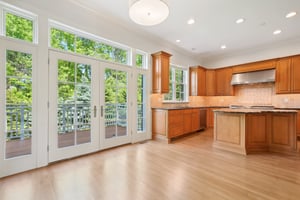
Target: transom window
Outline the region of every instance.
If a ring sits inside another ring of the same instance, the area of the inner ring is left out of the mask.
[[[5,9],[4,8],[2,17],[3,17],[2,21],[3,27],[0,27],[3,31],[3,35],[7,37],[21,40],[33,43],[37,43],[37,36],[36,32],[37,17],[34,15],[30,13],[24,12],[17,10],[9,9]]]
[[[164,95],[164,101],[167,102],[180,102],[187,101],[187,70],[175,66],[171,66],[170,68],[169,81],[169,93]]]
[[[50,30],[50,46],[54,48],[66,51],[73,52],[83,55],[85,55],[105,60],[107,60],[123,64],[129,64],[129,49],[123,48],[106,43],[101,41],[101,39],[96,37],[92,39],[87,36],[82,36],[72,32],[80,32],[75,30],[67,31],[63,30],[63,28],[51,27]]]

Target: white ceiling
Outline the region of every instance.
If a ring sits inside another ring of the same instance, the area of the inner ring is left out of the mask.
[[[300,38],[300,0],[168,0],[170,11],[169,18],[159,25],[147,27],[138,25],[131,21],[128,14],[128,0],[70,0],[70,1],[100,14],[134,32],[139,33],[165,41],[191,54],[195,54],[198,58],[203,58],[236,52],[261,47],[265,47],[286,41],[296,40]],[[297,16],[288,19],[284,17],[289,11],[297,11]],[[189,26],[186,22],[191,17],[196,20],[195,24]],[[245,22],[241,24],[234,23],[239,18],[244,18]],[[278,29],[282,29],[282,33],[278,35],[273,35],[273,32]],[[224,43],[228,47],[224,50],[219,49]],[[182,41],[179,43],[175,42],[178,39]]]

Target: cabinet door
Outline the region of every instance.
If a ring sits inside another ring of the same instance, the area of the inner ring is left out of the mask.
[[[206,94],[206,76],[205,69],[201,67],[191,67],[190,70],[190,96],[205,96]]]
[[[152,128],[153,136],[155,137],[156,134],[159,134],[165,136],[167,135],[167,111],[165,110],[153,109],[152,112]]]
[[[260,151],[267,151],[268,147],[268,138],[267,133],[268,135],[267,128],[267,115],[265,114],[249,114],[247,115],[246,116],[246,121],[245,125],[246,131],[246,145],[247,153],[251,152]]]
[[[277,94],[284,93],[290,93],[291,83],[290,79],[291,79],[290,73],[291,75],[291,69],[290,67],[291,63],[291,59],[289,58],[284,58],[279,60],[278,59],[276,66],[276,83],[275,81],[276,88],[276,92]]]
[[[216,83],[215,74],[215,70],[207,70],[206,73],[206,95],[209,96],[214,96],[216,93]]]
[[[192,132],[192,109],[184,109],[186,110],[182,110],[183,122],[183,134],[187,133]]]
[[[298,110],[297,115],[297,121],[296,132],[298,137],[300,137],[300,110]]]
[[[213,128],[214,126],[214,115],[213,110],[216,108],[208,108],[207,110],[207,114],[206,119],[207,125],[205,125],[209,128]]]
[[[293,58],[292,56],[291,71],[291,89],[293,93],[300,93],[300,56],[294,56]]]
[[[182,134],[183,130],[183,117],[182,110],[169,110],[168,113],[168,138],[170,138],[178,136]]]
[[[200,124],[201,121],[199,120],[201,120],[200,115],[200,109],[193,109],[192,114],[192,127],[191,132],[194,132],[200,130],[201,127],[200,126],[201,122]]]
[[[165,52],[157,52],[159,53],[152,54],[152,79],[152,92],[155,93],[168,93],[169,91],[169,69],[170,57],[171,55]]]
[[[233,95],[233,88],[231,84],[232,72],[232,68],[224,68],[216,70],[216,95],[221,96],[228,96]]]
[[[270,149],[275,151],[294,150],[296,149],[296,129],[295,125],[296,121],[296,114],[284,113],[277,113],[271,115],[271,128],[270,145]]]

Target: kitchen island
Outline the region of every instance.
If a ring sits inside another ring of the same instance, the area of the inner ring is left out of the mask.
[[[233,152],[245,155],[250,153],[259,152],[267,152],[269,151],[287,153],[293,154],[297,152],[296,120],[297,110],[290,110],[272,109],[268,110],[258,109],[216,109],[214,113],[215,122],[214,127],[214,142],[213,146],[216,148]]]

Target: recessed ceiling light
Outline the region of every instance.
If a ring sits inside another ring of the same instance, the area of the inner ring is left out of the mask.
[[[227,48],[226,45],[222,45],[220,48],[222,49],[226,49]]]
[[[291,12],[287,14],[286,13],[286,18],[290,18],[295,16],[297,13],[295,12]]]
[[[192,18],[188,20],[187,23],[188,24],[190,25],[195,23],[195,20]]]
[[[176,41],[177,43],[181,42],[181,40],[177,39]]]
[[[277,29],[279,30],[276,30],[272,33],[275,35],[277,35],[281,33],[281,30]]]
[[[236,20],[236,23],[239,24],[244,22],[245,20],[242,18],[240,18]]]

